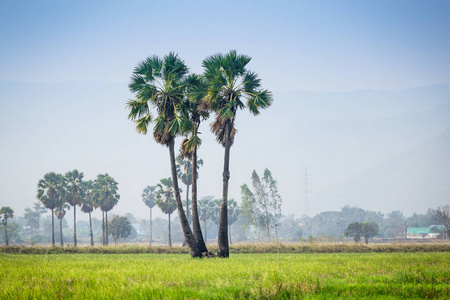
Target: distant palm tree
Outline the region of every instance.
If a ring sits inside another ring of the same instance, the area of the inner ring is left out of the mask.
[[[54,226],[54,210],[57,206],[58,192],[59,187],[60,175],[53,172],[50,172],[45,174],[43,179],[39,180],[38,184],[37,197],[47,209],[51,210],[52,220],[52,237],[51,241],[53,246],[55,245]]]
[[[7,206],[5,206],[0,209],[0,216],[2,219],[2,224],[5,228],[5,245],[7,246],[9,245],[8,232],[8,226],[7,222],[9,218],[13,218],[14,211],[9,207]]]
[[[177,204],[174,198],[173,191],[173,183],[171,178],[165,178],[160,180],[160,182],[157,186],[158,190],[157,190],[155,202],[158,207],[164,212],[162,213],[168,214],[168,243],[169,247],[172,247],[171,234],[171,220],[170,216],[177,208]]]
[[[121,196],[117,193],[118,189],[118,184],[112,177],[107,174],[99,174],[94,182],[94,192],[96,204],[102,211],[102,225],[103,241],[103,245],[108,245],[108,217],[107,212],[111,210],[118,202]]]
[[[77,247],[76,224],[76,205],[81,205],[84,194],[83,185],[83,180],[84,174],[79,172],[76,169],[65,174],[65,179],[67,191],[67,195],[68,203],[73,206],[74,214],[74,246]]]
[[[148,206],[150,209],[150,246],[152,243],[152,209],[155,205],[155,200],[156,194],[155,189],[156,191],[156,186],[147,186],[143,191],[142,198],[146,206]]]
[[[81,210],[85,213],[89,214],[90,236],[91,246],[94,246],[93,236],[92,223],[91,214],[95,207],[94,182],[91,180],[87,181],[83,181],[83,190],[84,192],[83,197],[81,201],[82,207],[81,205]]]
[[[187,114],[182,104],[186,97],[186,77],[188,73],[188,69],[184,62],[175,54],[171,52],[162,59],[156,56],[150,57],[138,64],[134,70],[129,87],[132,92],[136,94],[136,99],[127,102],[127,106],[130,110],[128,118],[136,123],[136,128],[139,133],[146,134],[151,121],[155,123],[153,134],[154,139],[159,143],[169,148],[171,171],[174,193],[181,225],[185,239],[190,250],[192,257],[201,257],[201,253],[191,229],[183,207],[178,184],[176,169],[174,146],[176,136],[186,133],[190,130],[190,123]],[[158,116],[153,120],[150,112],[154,106],[157,109]]]
[[[207,196],[209,197],[203,197],[203,198],[199,200],[198,207],[199,215],[200,219],[204,222],[204,240],[206,243],[207,239],[207,220],[210,219],[214,209],[214,204],[212,201],[213,197],[211,196]]]
[[[240,208],[238,204],[234,199],[230,199],[228,202],[228,223],[229,229],[228,227],[229,238],[230,244],[232,244],[231,233],[231,225],[238,220],[240,213]]]
[[[203,62],[205,80],[208,87],[207,93],[205,99],[216,113],[216,120],[211,124],[212,130],[215,133],[217,140],[225,149],[223,176],[223,190],[220,223],[218,238],[218,257],[229,257],[228,228],[228,213],[227,209],[228,191],[228,184],[230,176],[229,167],[229,162],[230,148],[233,142],[236,131],[234,126],[237,110],[247,107],[252,114],[257,115],[260,113],[260,109],[264,109],[270,106],[272,102],[272,96],[269,91],[261,89],[260,80],[256,74],[246,69],[246,65],[250,62],[251,57],[243,55],[239,55],[233,50],[226,55],[220,54],[216,54],[206,58]],[[246,104],[242,101],[246,99]]]

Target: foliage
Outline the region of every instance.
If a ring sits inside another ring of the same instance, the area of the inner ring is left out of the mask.
[[[11,208],[7,206],[3,206],[0,210],[0,214],[2,225],[7,225],[7,221],[9,218],[13,218],[14,214],[14,212]]]
[[[234,255],[231,260],[220,260],[216,259],[198,260],[189,259],[184,255],[128,255],[124,254],[92,255],[63,255],[59,254],[42,256],[1,254],[2,267],[0,273],[2,280],[0,298],[41,299],[65,298],[86,299],[108,298],[135,299],[151,298],[160,299],[273,299],[318,298],[322,299],[341,298],[351,299],[366,298],[447,298],[450,293],[450,253],[392,253],[350,254],[282,254],[282,274],[278,270],[273,254],[243,255]],[[85,247],[91,251],[95,249],[107,250],[113,247]],[[63,249],[56,247],[52,251],[57,252]]]
[[[242,204],[241,209],[242,215],[245,219],[245,225],[247,226],[252,225],[257,227],[260,232],[264,234],[267,240],[271,240],[271,229],[275,229],[277,230],[281,216],[281,206],[282,200],[278,192],[277,183],[273,178],[271,172],[266,167],[262,180],[254,169],[252,176],[252,185],[254,192],[251,191],[246,184],[241,186]]]
[[[146,186],[148,187],[144,188],[142,195],[142,199],[146,206],[148,206],[151,210],[155,205],[155,198],[156,194],[155,189],[156,191],[156,186]]]
[[[108,226],[109,230],[109,234],[113,237],[114,240],[116,245],[118,244],[120,238],[121,238],[125,239],[131,235],[132,227],[127,217],[114,215],[112,219],[109,222]]]
[[[442,226],[445,230],[447,234],[447,237],[450,236],[450,205],[447,205],[438,207],[435,213],[435,219],[436,223]]]
[[[362,224],[358,222],[354,222],[350,224],[349,224],[347,228],[345,230],[345,236],[348,237],[353,237],[354,241],[358,243],[359,241],[360,243],[362,232]]]
[[[362,223],[361,233],[364,238],[366,244],[370,243],[369,242],[369,239],[375,237],[377,234],[378,236],[379,225],[376,223],[372,221],[366,221]]]

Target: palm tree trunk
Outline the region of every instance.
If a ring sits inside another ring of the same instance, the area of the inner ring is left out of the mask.
[[[150,245],[152,245],[152,210],[150,207]]]
[[[105,243],[105,222],[104,224],[105,216],[104,218],[105,213],[106,212],[102,211],[102,244],[104,247]]]
[[[197,243],[193,234],[190,227],[184,211],[182,203],[179,189],[176,169],[174,147],[174,140],[172,137],[169,142],[169,150],[171,167],[172,179],[179,217],[184,236],[190,251],[192,257],[201,257],[201,253],[199,250]]]
[[[105,242],[107,246],[109,244],[108,239],[108,222],[107,211],[105,211],[105,240],[107,242]]]
[[[52,216],[52,246],[55,246],[55,242],[54,229],[54,209],[51,210],[52,214],[51,212]]]
[[[228,192],[228,184],[230,176],[229,167],[230,149],[231,145],[230,141],[231,125],[231,119],[227,119],[225,127],[226,132],[225,151],[224,158],[223,181],[223,197],[222,202],[220,219],[218,237],[218,256],[224,258],[229,257],[228,228],[228,206],[227,202]]]
[[[205,218],[204,225],[205,231],[205,235],[204,240],[206,244],[207,238],[207,226],[206,228],[207,224],[207,220]]]
[[[91,212],[89,212],[89,216],[90,230],[90,234],[91,246],[94,246],[93,235],[92,227]]]
[[[72,206],[74,207],[74,247],[77,247],[77,243],[76,228],[76,205]]]
[[[7,223],[7,218],[5,218],[5,245],[8,246],[9,244],[8,234]]]
[[[171,222],[170,215],[172,214],[168,214],[168,246],[171,247],[172,247],[171,234]]]
[[[189,206],[189,186],[190,185],[186,184],[186,216],[189,223],[190,223]]]
[[[62,225],[62,218],[59,219],[60,223],[60,246],[63,247],[64,245],[63,240]]]
[[[193,233],[200,251],[201,253],[208,252],[202,233],[200,223],[198,211],[197,194],[197,151],[196,146],[193,151],[192,158],[192,219]]]

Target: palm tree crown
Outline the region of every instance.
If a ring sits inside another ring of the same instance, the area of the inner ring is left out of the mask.
[[[254,116],[260,114],[260,109],[264,109],[270,106],[272,102],[272,94],[267,90],[262,90],[260,81],[257,74],[246,69],[246,65],[250,62],[251,58],[245,55],[238,55],[234,49],[225,55],[221,54],[216,54],[206,58],[203,62],[205,80],[208,87],[205,99],[216,113],[216,119],[211,125],[212,130],[215,134],[218,141],[225,147],[225,120],[231,120],[231,144],[235,135],[234,122],[237,110],[247,107]]]
[[[141,62],[135,68],[129,86],[130,90],[136,94],[136,99],[127,102],[127,106],[130,110],[128,118],[135,122],[137,131],[143,134],[147,134],[149,123],[155,122],[153,136],[158,143],[168,146],[170,141],[178,134],[185,132],[189,127],[189,121],[186,116],[181,105],[185,97],[186,77],[188,73],[188,68],[180,58],[172,52],[162,59],[156,56],[152,56]],[[158,115],[154,120],[150,113],[154,106],[157,111]]]

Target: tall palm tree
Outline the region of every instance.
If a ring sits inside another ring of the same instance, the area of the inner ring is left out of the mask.
[[[83,181],[83,190],[84,192],[83,197],[81,201],[81,209],[84,213],[88,213],[89,215],[90,234],[90,238],[91,246],[94,246],[93,234],[92,223],[91,214],[95,207],[94,182],[91,180],[87,181]]]
[[[83,181],[84,173],[80,173],[77,169],[66,173],[65,175],[65,179],[67,191],[68,203],[73,206],[74,214],[74,246],[77,247],[76,224],[76,205],[81,206],[84,194],[83,185]]]
[[[102,222],[103,244],[108,246],[108,221],[107,212],[111,210],[118,202],[121,196],[117,193],[118,189],[118,184],[112,177],[107,174],[99,174],[96,179],[94,183],[94,192],[95,196],[96,204],[102,211]]]
[[[150,210],[150,245],[152,245],[152,208],[155,206],[156,186],[147,186],[143,191],[142,198],[146,206],[148,206]]]
[[[43,179],[39,180],[38,184],[37,197],[47,209],[51,210],[52,220],[52,237],[51,241],[53,246],[55,245],[54,226],[54,209],[56,208],[58,196],[58,192],[60,177],[55,172],[50,172],[45,174]]]
[[[260,80],[256,74],[246,69],[247,64],[250,62],[251,58],[245,55],[239,55],[233,50],[225,55],[221,54],[215,54],[205,59],[202,64],[205,70],[204,75],[208,88],[205,100],[210,103],[212,108],[216,114],[216,120],[211,124],[212,130],[216,136],[217,140],[225,149],[223,175],[223,190],[220,223],[218,238],[218,257],[229,257],[228,228],[228,215],[227,211],[228,189],[228,184],[230,176],[229,165],[230,148],[233,142],[236,131],[234,126],[237,110],[247,107],[254,116],[260,114],[260,109],[264,109],[270,106],[272,102],[272,96],[269,91],[261,89]]]
[[[174,199],[173,190],[173,183],[171,177],[165,178],[160,180],[160,182],[157,186],[158,190],[157,190],[155,202],[158,207],[164,212],[162,213],[168,214],[168,243],[169,247],[172,247],[171,234],[171,220],[170,216],[177,208],[177,204]]]
[[[182,105],[188,113],[191,124],[191,129],[181,146],[180,153],[180,157],[190,159],[191,163],[190,167],[191,171],[192,197],[192,218],[193,232],[201,253],[208,252],[201,230],[197,199],[197,188],[198,170],[199,166],[204,164],[202,160],[198,160],[197,151],[200,146],[202,141],[199,136],[199,127],[202,121],[209,117],[209,112],[211,108],[209,104],[202,100],[205,98],[207,90],[207,86],[203,77],[195,74],[190,74],[186,80],[186,93],[188,96]]]
[[[6,206],[5,206],[0,209],[0,216],[2,219],[2,225],[5,226],[5,245],[7,246],[9,245],[8,232],[8,226],[7,222],[9,218],[13,218],[14,212],[10,207]]]
[[[162,59],[156,56],[150,57],[140,63],[135,67],[129,88],[132,92],[136,94],[136,99],[127,102],[127,106],[130,110],[128,118],[136,123],[136,128],[139,133],[146,134],[150,123],[155,122],[153,133],[154,140],[159,143],[168,147],[169,151],[172,178],[176,203],[183,233],[192,257],[201,257],[201,253],[191,229],[182,204],[177,177],[174,147],[175,137],[190,130],[191,124],[189,120],[182,104],[185,98],[186,77],[188,73],[188,69],[184,62],[175,54],[171,52]],[[158,116],[153,120],[150,112],[155,106]]]

